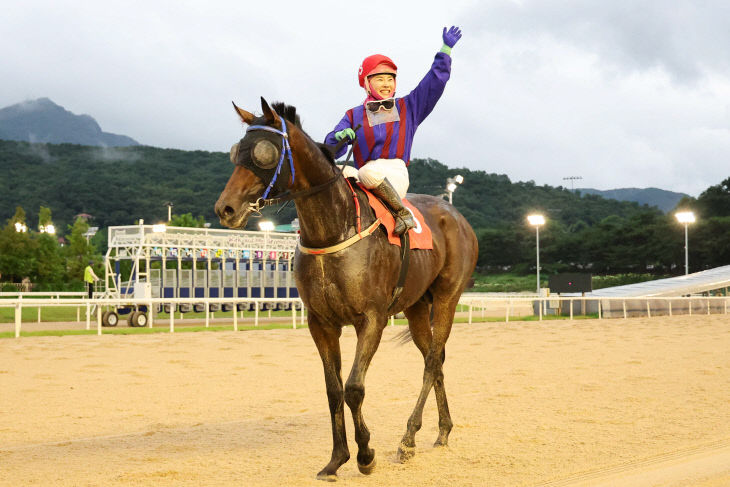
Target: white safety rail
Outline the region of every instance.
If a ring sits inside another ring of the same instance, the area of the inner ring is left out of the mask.
[[[90,330],[92,321],[96,322],[97,334],[102,335],[102,313],[104,308],[113,308],[124,305],[139,306],[146,306],[153,310],[156,305],[191,305],[201,303],[201,298],[165,298],[143,299],[111,299],[107,298],[87,299],[25,299],[21,298],[17,299],[0,299],[0,308],[14,308],[15,338],[19,337],[22,330],[22,312],[23,308],[61,307],[75,307],[85,309],[86,325],[86,330]],[[212,312],[211,308],[225,304],[234,305],[233,310],[236,310],[235,304],[251,304],[254,309],[254,326],[258,326],[260,310],[266,305],[272,303],[291,303],[292,327],[296,329],[297,310],[300,309],[300,323],[303,324],[305,311],[299,298],[251,298],[235,300],[228,298],[207,298],[203,300],[205,316],[205,326],[209,328]],[[238,331],[239,311],[231,311],[234,331]],[[175,324],[175,312],[170,312],[168,317],[170,332],[174,332]],[[154,314],[150,314],[147,326],[152,328],[154,319]]]
[[[492,297],[463,295],[458,304],[468,308],[468,322],[473,324],[475,316],[488,310],[492,312],[496,311],[508,322],[516,316],[515,309],[519,307],[530,309],[529,315],[536,316],[540,320],[552,314],[573,320],[575,316],[590,313],[596,315],[598,319],[687,315],[727,314],[730,307],[730,296],[645,297],[615,297],[598,299],[587,297]],[[154,309],[158,305],[191,305],[203,302],[205,306],[205,325],[209,327],[212,306],[251,304],[255,311],[254,326],[258,326],[260,309],[272,302],[290,303],[292,315],[292,326],[296,329],[297,309],[300,309],[300,324],[304,323],[304,308],[300,299],[284,298],[179,298],[111,299],[50,299],[26,298],[20,297],[16,299],[0,299],[0,307],[15,308],[15,336],[19,338],[22,326],[22,311],[23,307],[40,308],[47,306],[74,306],[85,311],[87,329],[91,328],[92,314],[96,314],[94,319],[99,335],[102,329],[102,309],[106,307],[112,308],[123,305],[144,306]],[[233,329],[238,330],[238,312],[232,312]],[[169,320],[170,331],[174,333],[175,313],[170,313]],[[154,315],[150,315],[147,326],[152,328]]]
[[[60,300],[63,298],[64,300],[71,299],[82,299],[87,296],[87,292],[0,292],[0,308],[4,299],[12,298],[17,299],[55,299],[54,306],[59,304]],[[38,306],[37,313],[37,322],[42,323],[42,306]],[[81,307],[77,305],[77,321],[80,321],[80,311]]]
[[[547,297],[487,297],[462,295],[458,304],[468,307],[469,323],[472,323],[475,311],[483,315],[486,310],[500,310],[504,313],[505,321],[509,321],[517,306],[529,307],[540,320],[549,315],[558,315],[572,320],[577,315],[593,314],[600,318],[621,318],[705,314],[727,314],[730,306],[730,296],[694,296],[672,297],[583,297],[579,296],[569,297],[565,296]]]

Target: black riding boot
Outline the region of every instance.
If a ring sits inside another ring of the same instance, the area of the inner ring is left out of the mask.
[[[397,192],[386,178],[382,183],[373,188],[369,188],[388,208],[395,218],[395,225],[394,234],[401,235],[415,226],[412,214],[403,204],[401,199]]]

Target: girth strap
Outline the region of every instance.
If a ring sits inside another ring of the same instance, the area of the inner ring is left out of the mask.
[[[405,231],[400,237],[401,245],[401,250],[400,254],[401,260],[401,265],[400,272],[396,286],[394,289],[390,304],[388,308],[389,313],[396,303],[403,290],[404,285],[409,266],[410,244],[409,231]]]

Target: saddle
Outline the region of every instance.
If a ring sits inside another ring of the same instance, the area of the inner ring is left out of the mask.
[[[404,205],[413,215],[416,226],[408,231],[410,243],[409,249],[433,250],[432,232],[426,223],[420,211],[405,198],[402,200]],[[395,219],[392,214],[382,202],[371,192],[360,183],[351,178],[354,187],[356,187],[367,195],[369,204],[381,222],[387,234],[389,243],[401,247],[401,238],[393,233],[395,226]]]

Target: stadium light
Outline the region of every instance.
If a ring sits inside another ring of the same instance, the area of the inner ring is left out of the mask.
[[[55,227],[52,223],[47,225],[43,225],[39,226],[39,230],[41,234],[42,233],[55,234],[56,230],[55,231]]]
[[[20,222],[15,222],[14,226],[17,233],[26,233],[27,231],[27,227],[24,223]]]
[[[696,220],[694,213],[691,211],[684,211],[675,213],[675,216],[679,223],[684,224],[685,230],[685,275],[688,275],[688,225],[695,222]]]
[[[540,271],[539,248],[539,226],[545,224],[545,219],[543,215],[539,214],[534,214],[526,216],[530,225],[534,226],[536,230],[536,260],[537,282],[537,291],[538,297],[540,294]]]
[[[259,229],[266,232],[269,231],[273,231],[275,228],[275,224],[271,221],[265,220],[260,222],[259,223]]]
[[[457,187],[457,184],[462,184],[464,180],[463,176],[459,175],[454,176],[456,177],[451,178],[451,177],[447,178],[446,183],[446,190],[449,199],[449,203],[452,204],[452,197],[453,193]]]

